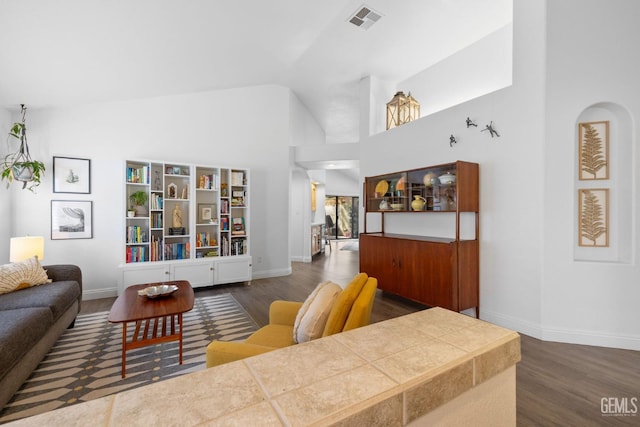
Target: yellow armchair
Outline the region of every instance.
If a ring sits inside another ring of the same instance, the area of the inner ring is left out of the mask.
[[[206,347],[206,366],[210,367],[219,365],[296,344],[293,337],[294,326],[297,314],[303,303],[278,300],[271,303],[269,311],[269,324],[261,328],[243,342],[231,342],[213,341]],[[377,286],[377,279],[368,277],[365,273],[360,273],[341,291],[332,307],[323,332],[323,337],[369,324]]]

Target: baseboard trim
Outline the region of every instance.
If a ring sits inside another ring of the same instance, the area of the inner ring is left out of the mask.
[[[96,299],[116,297],[117,295],[117,287],[112,288],[106,288],[94,290],[83,290],[82,300],[91,300]]]
[[[499,313],[484,309],[481,306],[480,311],[480,318],[486,321],[524,334],[535,338],[542,339],[542,330],[539,324]]]
[[[553,328],[543,328],[542,340],[584,345],[615,348],[640,351],[640,336],[614,334],[599,332],[580,330],[572,330]]]
[[[287,276],[292,274],[292,267],[282,269],[268,270],[260,271],[256,272],[255,269],[252,273],[252,279],[261,279],[274,277],[278,277]]]
[[[640,336],[617,334],[612,334],[600,332],[583,330],[546,327],[527,321],[509,316],[499,313],[481,309],[481,319],[535,338],[547,341],[603,347],[633,350],[640,350]]]

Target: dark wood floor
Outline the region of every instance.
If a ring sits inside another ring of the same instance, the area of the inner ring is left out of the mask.
[[[625,350],[547,342],[521,334],[522,360],[517,366],[517,414],[518,426],[604,426],[631,425],[640,426],[640,352]],[[257,280],[245,285],[226,285],[196,290],[196,297],[221,293],[231,293],[243,306],[259,325],[268,323],[268,307],[270,302],[277,299],[303,301],[319,281],[330,280],[342,284],[347,283],[358,271],[358,252],[340,250],[344,242],[332,242],[332,251],[315,257],[312,263],[293,263],[293,274],[289,276]],[[421,310],[422,306],[379,292],[374,303],[372,322],[377,322]],[[603,416],[601,412],[601,402],[603,398],[618,398],[617,403],[627,399],[629,411],[633,409],[632,397],[638,409],[636,416]],[[83,301],[83,313],[109,310],[115,298]]]

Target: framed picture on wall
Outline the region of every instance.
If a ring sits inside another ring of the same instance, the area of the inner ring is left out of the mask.
[[[579,123],[579,180],[604,180],[609,178],[609,121],[596,121]]]
[[[53,193],[67,193],[90,194],[91,190],[91,163],[90,159],[86,159],[65,157],[59,157],[53,156]]]
[[[579,209],[578,216],[578,242],[579,246],[592,247],[609,247],[609,189],[600,188],[598,189],[578,189],[578,205]]]
[[[93,237],[92,228],[92,201],[58,200],[51,200],[51,240],[78,239],[90,239]]]

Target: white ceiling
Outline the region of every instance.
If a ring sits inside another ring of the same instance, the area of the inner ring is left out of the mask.
[[[325,130],[329,142],[353,142],[358,140],[358,81],[369,74],[393,83],[404,80],[509,23],[512,18],[512,0],[349,0],[0,0],[0,107],[15,108],[23,102],[31,108],[132,99],[265,84],[280,84],[292,88]],[[348,17],[364,4],[383,14],[382,19],[367,31],[346,22]]]

